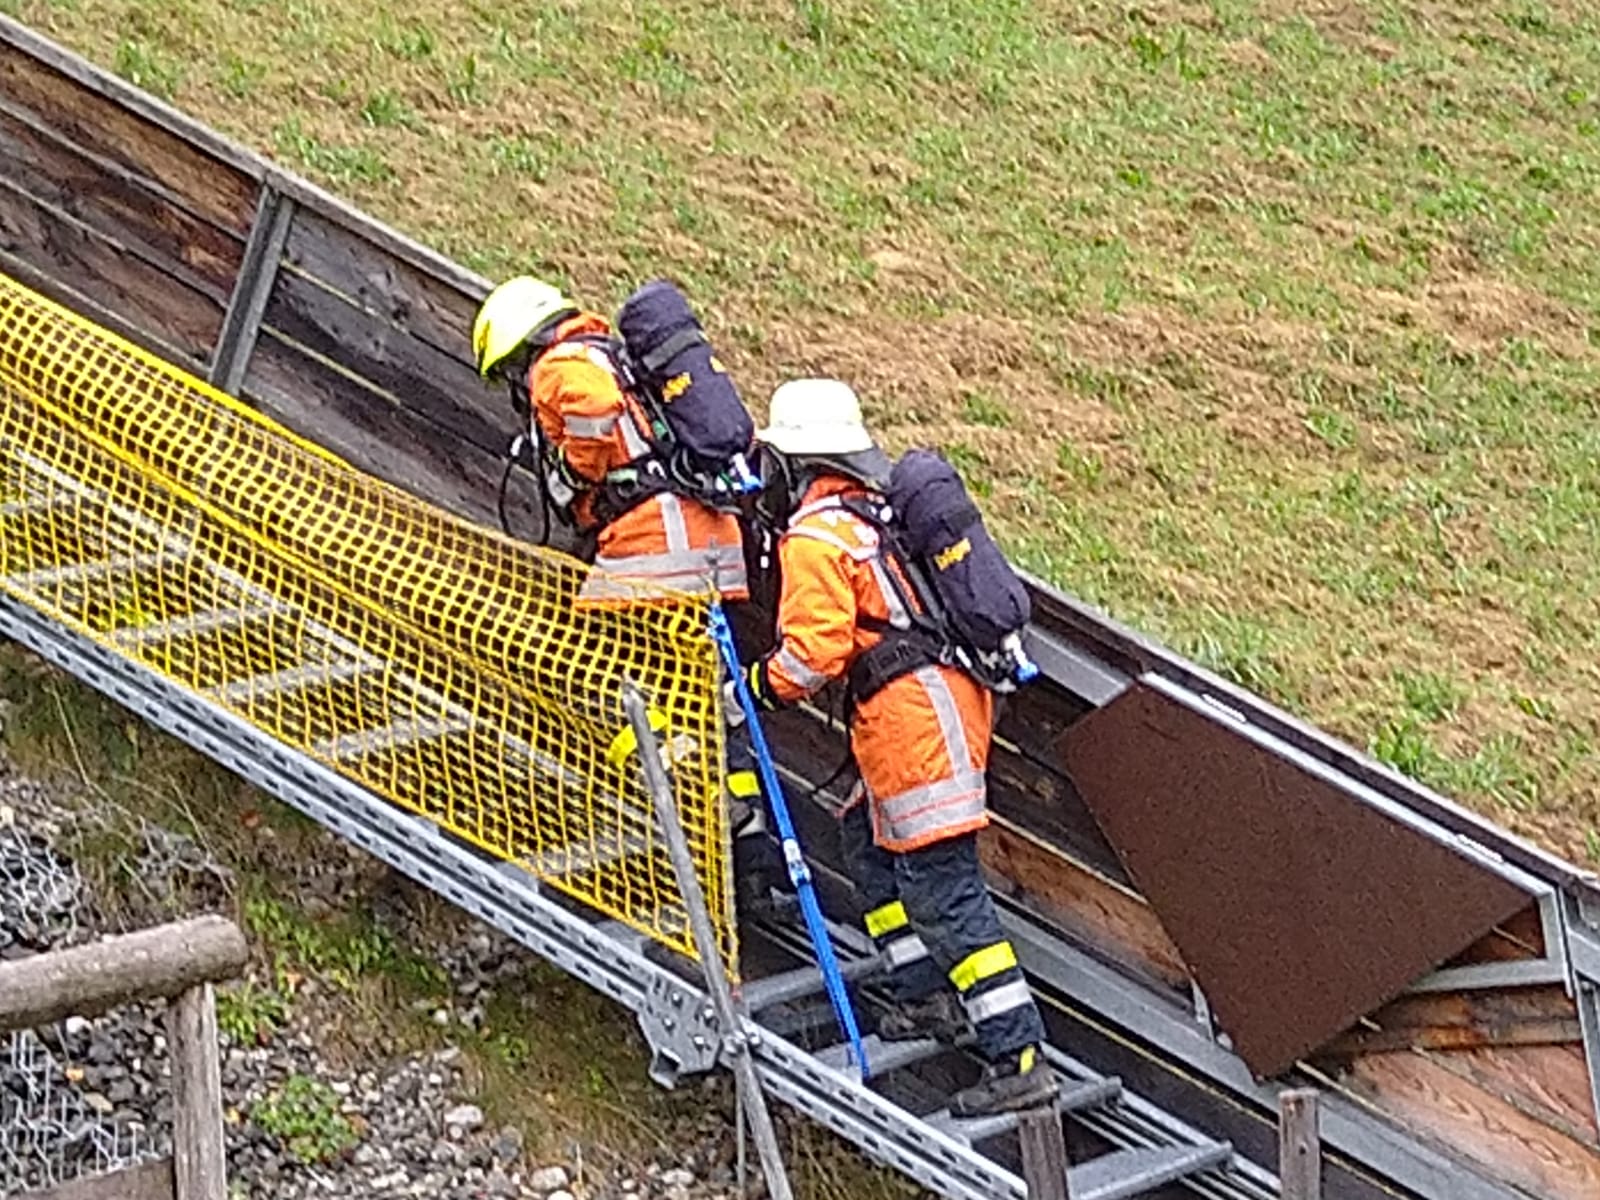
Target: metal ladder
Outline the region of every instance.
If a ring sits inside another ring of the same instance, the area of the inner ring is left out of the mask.
[[[44,512],[58,504],[97,504],[108,521],[158,549],[48,565],[6,577],[9,595],[0,595],[0,630],[327,827],[442,895],[635,1012],[654,1055],[652,1074],[663,1083],[719,1066],[728,1030],[717,1029],[704,991],[646,956],[647,938],[541,885],[537,875],[594,869],[643,847],[555,847],[527,866],[491,859],[451,838],[430,822],[396,808],[311,756],[295,751],[222,707],[390,669],[327,628],[305,620],[315,658],[273,673],[219,683],[203,696],[174,684],[137,661],[142,647],[227,627],[270,638],[273,620],[294,610],[215,562],[189,563],[212,573],[223,604],[156,624],[114,625],[100,643],[51,620],[25,600],[79,580],[164,569],[196,554],[178,539],[43,463],[29,462],[31,480],[42,487],[0,507],[0,520]],[[958,1120],[942,1109],[914,1112],[878,1090],[945,1051],[932,1041],[868,1044],[875,1075],[869,1084],[846,1068],[843,1045],[808,1050],[790,1040],[771,1014],[821,991],[820,973],[803,966],[743,986],[744,1034],[752,1046],[763,1089],[850,1140],[870,1156],[953,1200],[1024,1199],[1024,1181],[983,1148],[1002,1149],[1019,1122],[1013,1114]],[[1267,1200],[1278,1195],[1277,1179],[1234,1151],[1053,1046],[1045,1054],[1063,1080],[1059,1111],[1114,1148],[1069,1169],[1073,1200],[1121,1200],[1176,1183],[1213,1200]],[[389,687],[407,689],[430,719],[407,718],[319,741],[316,753],[334,763],[361,749],[460,736],[471,717],[417,680],[390,677]],[[834,939],[850,977],[865,982],[878,966],[865,935],[835,925]],[[525,743],[507,743],[542,772],[560,778],[567,770]]]

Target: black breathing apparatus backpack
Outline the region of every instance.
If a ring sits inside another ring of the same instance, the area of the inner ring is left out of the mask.
[[[605,524],[654,495],[670,491],[724,511],[741,512],[745,498],[760,488],[749,462],[754,442],[755,425],[732,380],[718,358],[685,295],[669,280],[657,279],[640,286],[621,306],[614,323],[615,335],[584,334],[552,345],[579,343],[599,351],[611,366],[621,386],[643,412],[648,427],[637,430],[649,449],[624,466],[612,470],[597,488],[595,515]],[[553,480],[548,476],[552,462],[542,461],[539,475],[547,504]],[[539,460],[548,459],[535,421],[530,424]],[[512,459],[517,462],[522,447],[513,442]],[[519,415],[526,416],[526,386]]]
[[[884,635],[878,644],[857,659],[850,672],[851,698],[858,704],[899,676],[933,664],[958,666],[993,692],[1007,693],[1037,677],[1038,670],[1023,650],[1021,635],[1032,613],[1027,589],[989,534],[978,509],[955,468],[935,451],[910,450],[895,463],[882,497],[846,499],[843,506],[877,530],[886,557],[894,561],[882,574],[909,618],[909,629],[876,620],[868,626]]]

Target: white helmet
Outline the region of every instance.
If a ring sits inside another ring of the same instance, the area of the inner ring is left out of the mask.
[[[798,456],[831,456],[855,454],[876,449],[875,444],[864,423],[858,398],[848,385],[838,380],[812,378],[789,381],[779,386],[771,397],[768,426],[757,434],[759,440],[782,454]]]

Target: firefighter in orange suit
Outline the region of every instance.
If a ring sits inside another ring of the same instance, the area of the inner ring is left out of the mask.
[[[662,486],[640,469],[651,452],[649,420],[637,400],[625,390],[610,351],[611,326],[601,315],[581,310],[554,286],[526,276],[513,278],[494,289],[481,306],[473,328],[473,350],[482,376],[497,374],[510,384],[518,413],[533,415],[546,450],[544,468],[552,498],[568,509],[579,531],[597,536],[593,567],[575,599],[578,607],[635,603],[647,599],[652,585],[680,592],[698,592],[713,583],[725,601],[748,599],[746,564],[738,518]],[[726,784],[731,800],[736,879],[748,905],[770,904],[772,887],[784,888],[786,876],[768,827],[748,735],[729,734]],[[613,748],[625,757],[634,743],[626,729]]]
[[[548,451],[552,498],[567,502],[579,532],[597,534],[594,568],[577,597],[580,605],[633,601],[653,585],[681,592],[699,592],[711,581],[726,600],[748,599],[745,562],[737,517],[645,481],[638,465],[651,453],[650,422],[637,401],[624,390],[607,345],[612,328],[601,315],[582,311],[553,286],[529,277],[516,277],[494,289],[480,309],[472,334],[479,370],[485,376],[498,372],[528,399],[518,408],[532,411]]]
[[[930,1035],[954,1040],[970,1022],[973,1041],[988,1065],[978,1083],[952,1097],[951,1111],[968,1117],[1051,1102],[1059,1085],[1039,1056],[1044,1036],[1041,1018],[980,873],[975,834],[988,823],[985,775],[992,733],[992,693],[960,669],[932,663],[882,674],[888,682],[867,683],[859,668],[882,657],[872,652],[910,625],[904,605],[915,602],[893,557],[880,551],[878,532],[841,501],[877,495],[891,466],[863,425],[858,399],[849,387],[834,380],[799,380],[784,384],[772,397],[769,427],[759,433],[771,488],[792,498],[778,552],[781,572],[777,647],[749,670],[752,692],[769,709],[805,698],[832,680],[848,678],[856,695],[849,732],[860,781],[841,820],[846,852],[867,908],[865,924],[890,967],[898,1004],[879,1023],[879,1035],[892,1039]]]

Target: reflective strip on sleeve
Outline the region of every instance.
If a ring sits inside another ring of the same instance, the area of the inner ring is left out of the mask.
[[[773,662],[780,670],[808,693],[817,690],[828,682],[828,676],[813,669],[799,658],[788,646],[784,644],[776,653]]]
[[[969,1019],[975,1025],[1003,1014],[1030,1005],[1033,1001],[1030,987],[1024,979],[1016,979],[990,990],[963,996],[963,1003]]]
[[[909,925],[909,918],[902,902],[897,900],[865,913],[864,924],[869,936],[876,938]]]
[[[939,669],[930,666],[919,669],[913,674],[923,688],[936,715],[953,773],[957,775],[972,768],[974,764],[964,723],[955,697],[946,679]]]
[[[914,963],[930,957],[930,952],[920,937],[913,933],[890,941],[881,951],[890,971],[902,969]]]
[[[1009,941],[1000,941],[970,954],[952,969],[949,976],[958,991],[965,993],[981,981],[1018,966],[1018,962],[1013,948]]]
[[[599,417],[594,417],[567,415],[563,419],[563,429],[569,437],[595,439],[607,436],[616,428],[619,418],[618,414],[614,413]]]
[[[667,554],[681,554],[690,551],[690,542],[681,500],[678,496],[669,492],[660,494],[658,501],[666,543]]]
[[[727,789],[730,795],[737,799],[746,799],[760,795],[759,775],[753,770],[742,770],[729,773],[726,780]]]

